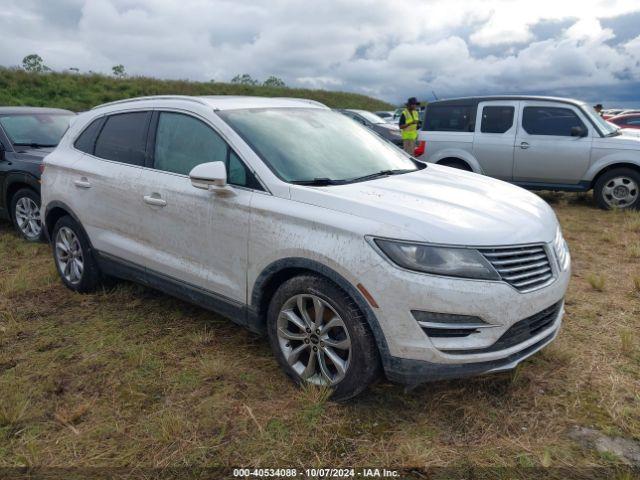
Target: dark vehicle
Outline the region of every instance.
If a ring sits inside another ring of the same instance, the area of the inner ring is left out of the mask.
[[[403,142],[400,130],[398,126],[387,122],[382,118],[371,112],[363,110],[345,109],[340,109],[338,111],[365,126],[387,140],[398,146],[402,146]]]
[[[47,108],[25,107],[0,107],[0,217],[11,220],[19,234],[29,241],[39,241],[42,235],[40,220],[40,180],[42,159],[55,148],[68,127],[74,113],[66,110]]]

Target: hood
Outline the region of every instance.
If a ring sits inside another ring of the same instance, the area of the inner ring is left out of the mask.
[[[54,150],[54,147],[41,148],[23,147],[14,147],[16,151],[12,154],[17,156],[24,161],[29,161],[40,162],[46,156]]]
[[[621,131],[622,135],[630,137],[639,138],[640,138],[640,129],[627,128],[623,128],[619,131]]]
[[[495,179],[451,168],[430,164],[426,169],[417,172],[346,185],[318,187],[292,186],[291,195],[294,200],[366,218],[392,227],[404,239],[454,245],[481,246],[491,246],[546,242],[553,241],[557,227],[557,221],[553,210],[538,196],[523,189]]]
[[[594,139],[594,145],[596,145],[600,148],[625,149],[632,150],[636,150],[640,151],[640,134],[635,134],[630,132],[628,128],[621,131],[621,134],[616,136],[598,138]]]

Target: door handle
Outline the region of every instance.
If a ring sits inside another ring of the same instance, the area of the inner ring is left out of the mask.
[[[530,144],[526,142],[521,142],[520,147],[522,149],[528,149],[530,146]]]
[[[78,180],[74,180],[74,184],[76,187],[86,189],[91,188],[91,184],[86,177],[82,177]]]
[[[145,195],[143,198],[145,203],[155,206],[163,207],[167,205],[167,202],[160,197],[159,194],[155,193],[157,194]]]

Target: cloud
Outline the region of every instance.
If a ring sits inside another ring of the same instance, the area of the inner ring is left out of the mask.
[[[220,0],[5,0],[0,16],[0,65],[17,65],[26,54],[37,52],[53,68],[60,71],[71,67],[108,73],[114,64],[123,63],[130,74],[199,80],[228,80],[238,73],[248,73],[261,80],[272,74],[283,78],[288,85],[356,91],[398,102],[409,96],[429,97],[433,89],[442,97],[481,93],[572,92],[609,99],[617,91],[631,92],[630,86],[640,83],[640,27],[626,18],[640,18],[640,7],[635,0],[582,1],[577,9],[575,2],[487,0],[483,1],[439,0],[420,2],[413,0],[328,0],[324,2],[304,2],[296,0],[257,0],[250,2]]]

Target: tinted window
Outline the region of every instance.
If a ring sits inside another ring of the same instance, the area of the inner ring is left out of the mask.
[[[631,125],[640,125],[640,117],[636,118],[628,118],[626,124]]]
[[[225,162],[229,184],[258,189],[261,188],[256,180],[237,155],[232,152],[224,140],[213,130],[203,122],[190,116],[171,112],[161,112],[159,118],[156,136],[154,164],[155,169],[186,175],[196,166],[203,163],[218,161]]]
[[[497,133],[499,134],[507,132],[513,125],[514,111],[514,107],[508,106],[487,106],[482,109],[481,132],[486,133]]]
[[[455,131],[468,132],[473,131],[473,125],[472,110],[471,106],[444,106],[435,105],[427,107],[424,130],[431,131]]]
[[[586,128],[581,120],[571,109],[554,107],[524,107],[522,124],[525,131],[531,135],[571,136],[571,128],[578,127]]]
[[[95,120],[87,127],[85,129],[77,139],[74,144],[75,148],[83,152],[93,155],[97,136],[104,121],[103,117]]]
[[[186,115],[176,113],[162,112],[159,118],[156,136],[155,153],[155,160],[154,165],[156,169],[186,175],[196,166],[203,163],[226,160],[227,152],[227,143],[209,127],[201,121]]]
[[[144,166],[146,154],[146,142],[150,113],[146,112],[133,112],[135,113],[118,114],[108,117],[105,124],[100,133],[95,146],[95,155],[101,158],[129,164],[133,165]]]

